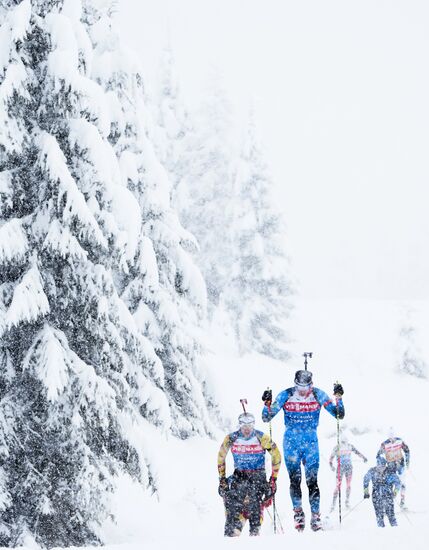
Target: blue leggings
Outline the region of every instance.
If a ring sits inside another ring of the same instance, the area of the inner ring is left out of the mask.
[[[394,505],[393,496],[389,494],[383,494],[383,492],[373,492],[372,497],[378,527],[385,527],[384,516],[387,515],[391,526],[397,526],[397,522],[394,511]]]
[[[301,466],[301,462],[304,466],[306,482],[308,487],[310,505],[312,513],[319,513],[320,509],[320,492],[318,487],[317,478],[319,466],[319,452],[317,435],[316,431],[288,430],[285,433],[283,442],[285,463],[289,474],[290,482],[290,492],[292,503],[294,508],[302,508],[301,478],[302,480]]]

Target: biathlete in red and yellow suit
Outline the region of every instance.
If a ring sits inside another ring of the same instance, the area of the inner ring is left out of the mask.
[[[333,496],[333,499],[330,512],[333,512],[341,486],[343,476],[346,478],[346,508],[349,508],[350,504],[351,485],[353,473],[352,454],[353,453],[360,457],[366,464],[367,458],[350,443],[345,435],[342,435],[340,441],[340,446],[336,445],[333,449],[329,460],[329,464],[332,471],[336,472],[336,485]],[[334,464],[334,458],[335,460],[335,467]]]
[[[281,462],[281,455],[276,445],[268,435],[254,429],[255,419],[251,413],[244,413],[239,416],[239,430],[226,436],[221,446],[218,454],[219,494],[224,500],[226,515],[224,535],[231,537],[240,535],[246,518],[249,520],[249,528],[251,536],[259,535],[262,518],[263,507],[269,503],[276,491],[276,482]],[[234,473],[226,479],[226,456],[230,450],[234,460]],[[265,467],[265,454],[268,450],[271,456],[272,470],[269,482],[267,482]]]

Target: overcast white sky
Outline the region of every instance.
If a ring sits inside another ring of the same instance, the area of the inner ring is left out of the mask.
[[[153,79],[160,53],[170,34],[187,103],[197,102],[205,83],[209,65],[216,64],[225,75],[225,85],[233,101],[241,107],[255,97],[260,130],[284,208],[288,231],[288,245],[303,297],[338,297],[414,299],[429,298],[428,206],[429,198],[429,1],[423,0],[120,0],[119,20],[123,40],[141,55],[142,66],[148,80]]]

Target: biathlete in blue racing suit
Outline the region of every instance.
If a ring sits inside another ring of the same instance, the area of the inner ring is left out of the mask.
[[[380,455],[377,459],[377,466],[369,469],[364,478],[363,484],[364,492],[364,498],[369,498],[369,483],[372,482],[373,489],[372,494],[372,499],[376,517],[378,527],[385,527],[384,516],[387,515],[391,526],[397,526],[397,522],[394,511],[394,498],[401,486],[400,480],[397,474],[388,467],[386,459]]]
[[[309,498],[312,515],[311,522],[311,527],[314,531],[321,529],[320,510],[320,494],[318,486],[319,453],[317,433],[320,411],[323,406],[332,416],[342,419],[345,413],[342,400],[343,390],[341,384],[335,384],[334,389],[337,405],[332,401],[326,393],[318,388],[313,387],[312,380],[312,373],[306,370],[298,370],[295,375],[295,386],[282,391],[273,403],[271,390],[265,391],[262,397],[265,404],[262,413],[262,421],[269,422],[283,408],[286,428],[283,441],[284,457],[290,480],[290,493],[294,510],[295,528],[301,532],[305,526],[305,519],[302,507],[301,478],[301,462],[304,466],[305,475],[309,493]]]

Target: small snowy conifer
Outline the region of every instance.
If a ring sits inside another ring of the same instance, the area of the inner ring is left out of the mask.
[[[211,317],[219,302],[220,296],[230,276],[232,239],[231,228],[233,217],[231,205],[233,196],[233,171],[232,160],[234,156],[231,107],[221,86],[218,74],[213,74],[205,99],[198,113],[194,115],[194,128],[183,141],[182,159],[186,164],[186,174],[180,184],[180,189],[187,188],[187,200],[180,203],[180,214],[184,227],[196,237],[199,248],[197,262],[202,272],[207,286],[209,305],[209,313]]]
[[[186,144],[192,132],[190,121],[182,96],[174,55],[170,44],[163,50],[160,66],[159,88],[155,97],[156,103],[153,107],[155,112],[154,117],[154,124],[151,124],[149,129],[153,135],[152,140],[158,157],[168,174],[171,186],[172,206],[180,213],[185,206],[188,199],[187,194],[186,181],[188,169],[188,158]]]
[[[424,358],[418,342],[418,331],[416,327],[416,323],[413,319],[415,313],[410,308],[406,308],[402,315],[402,320],[398,338],[397,353],[398,357],[397,362],[397,367],[398,371],[419,378],[427,378],[428,374],[428,366]]]
[[[277,359],[284,359],[288,356],[284,326],[289,315],[291,288],[288,260],[284,248],[285,232],[280,212],[274,207],[273,196],[273,182],[256,136],[256,131],[253,114],[251,114],[241,153],[237,162],[234,185],[233,213],[231,257],[232,265],[222,296],[222,301],[232,320],[241,353],[256,351]]]

